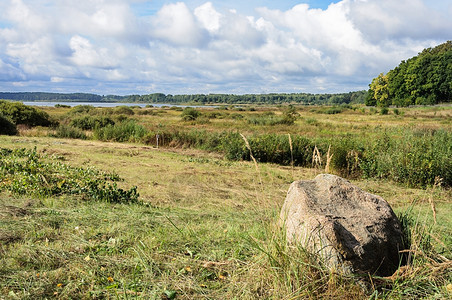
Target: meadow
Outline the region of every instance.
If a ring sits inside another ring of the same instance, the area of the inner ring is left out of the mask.
[[[452,192],[452,106],[377,109],[360,106],[249,106],[243,105],[200,109],[160,108],[137,108],[49,107],[44,109],[58,125],[51,127],[18,126],[19,136],[0,136],[2,150],[0,192],[0,294],[6,299],[72,298],[77,299],[363,299],[446,299],[452,295],[452,220]],[[326,170],[345,177],[358,186],[387,200],[400,217],[410,237],[411,264],[390,277],[344,275],[330,272],[301,247],[289,247],[277,225],[280,208],[290,183],[295,180],[310,179]]]

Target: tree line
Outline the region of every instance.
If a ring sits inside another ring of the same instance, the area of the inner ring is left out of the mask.
[[[162,93],[156,93],[144,95],[131,95],[124,99],[128,102],[153,103],[173,103],[171,104],[182,103],[209,104],[281,104],[286,103],[309,104],[338,104],[363,103],[367,95],[366,90],[346,93],[336,94],[320,94],[298,93],[282,93],[260,94],[246,94],[242,95],[230,94],[206,94],[166,95]]]
[[[367,94],[366,90],[346,93],[334,94],[285,93],[259,94],[247,94],[243,95],[229,94],[188,94],[176,95],[157,93],[142,95],[131,95],[123,96],[111,95],[103,96],[94,94],[82,93],[73,93],[69,94],[61,93],[29,92],[0,92],[0,99],[4,99],[20,101],[63,101],[100,102],[119,102],[142,103],[166,103],[173,104],[190,103],[203,105],[204,104],[281,104],[286,103],[311,104],[347,104],[364,103]]]
[[[386,74],[382,73],[372,80],[365,103],[369,106],[375,106],[386,107],[390,105],[400,106],[419,105],[430,105],[452,101],[452,41],[448,41],[436,47],[425,49],[416,56],[400,63],[395,69],[391,70]]]

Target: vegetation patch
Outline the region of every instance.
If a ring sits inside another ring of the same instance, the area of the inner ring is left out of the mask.
[[[31,150],[25,148],[13,150],[5,148],[0,148],[0,191],[5,190],[18,195],[28,195],[36,197],[44,197],[70,195],[75,195],[80,197],[85,200],[92,200],[103,201],[111,203],[129,203],[138,202],[138,194],[136,186],[126,191],[117,186],[117,182],[121,180],[118,175],[99,171],[93,168],[82,168],[72,167],[59,161],[55,157],[44,156],[40,155],[35,149]]]
[[[17,133],[17,126],[12,121],[9,117],[7,117],[0,113],[0,135],[16,135]]]
[[[0,114],[7,118],[16,125],[21,124],[31,126],[49,126],[53,123],[50,119],[50,116],[45,112],[19,102],[15,102],[0,100]]]

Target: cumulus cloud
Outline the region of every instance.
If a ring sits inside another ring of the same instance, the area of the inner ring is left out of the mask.
[[[252,12],[238,1],[232,2],[235,6],[226,8],[224,3],[214,0],[202,2],[192,0],[161,5],[156,11],[146,9],[149,1],[135,0],[8,0],[0,2],[0,89],[10,91],[13,87],[32,90],[36,88],[43,90],[81,89],[104,94],[118,92],[127,94],[155,92],[174,93],[205,93],[214,92],[237,93],[268,92],[336,92],[364,89],[373,77],[394,67],[403,59],[409,58],[423,49],[449,40],[452,26],[452,6],[448,0],[438,0],[433,3],[426,0],[344,0],[330,4],[326,9],[315,9],[303,3],[284,9],[260,7]]]
[[[202,26],[210,32],[214,33],[217,32],[220,27],[220,21],[222,17],[220,13],[216,11],[211,2],[206,2],[206,3],[198,7],[194,10],[194,14],[198,20],[202,25]]]
[[[184,46],[200,46],[203,40],[205,34],[199,23],[197,21],[193,14],[183,2],[179,2],[174,4],[169,4],[162,7],[155,17],[151,18],[152,30],[151,28],[152,36],[173,45]]]
[[[109,54],[109,50],[106,48],[95,49],[89,40],[80,36],[76,35],[69,40],[69,45],[73,53],[70,59],[78,66],[86,66],[102,68],[114,68],[116,64],[110,56]]]

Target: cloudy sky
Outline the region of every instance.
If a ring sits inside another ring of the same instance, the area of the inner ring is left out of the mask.
[[[122,95],[161,92],[168,94],[218,93],[248,93],[291,92],[332,93],[366,89],[372,78],[397,66],[400,61],[412,57],[426,47],[431,47],[452,39],[452,0],[344,0],[340,1],[320,0],[262,0],[205,1],[201,0],[174,1],[160,0],[0,0],[0,91],[28,91],[81,92]]]

